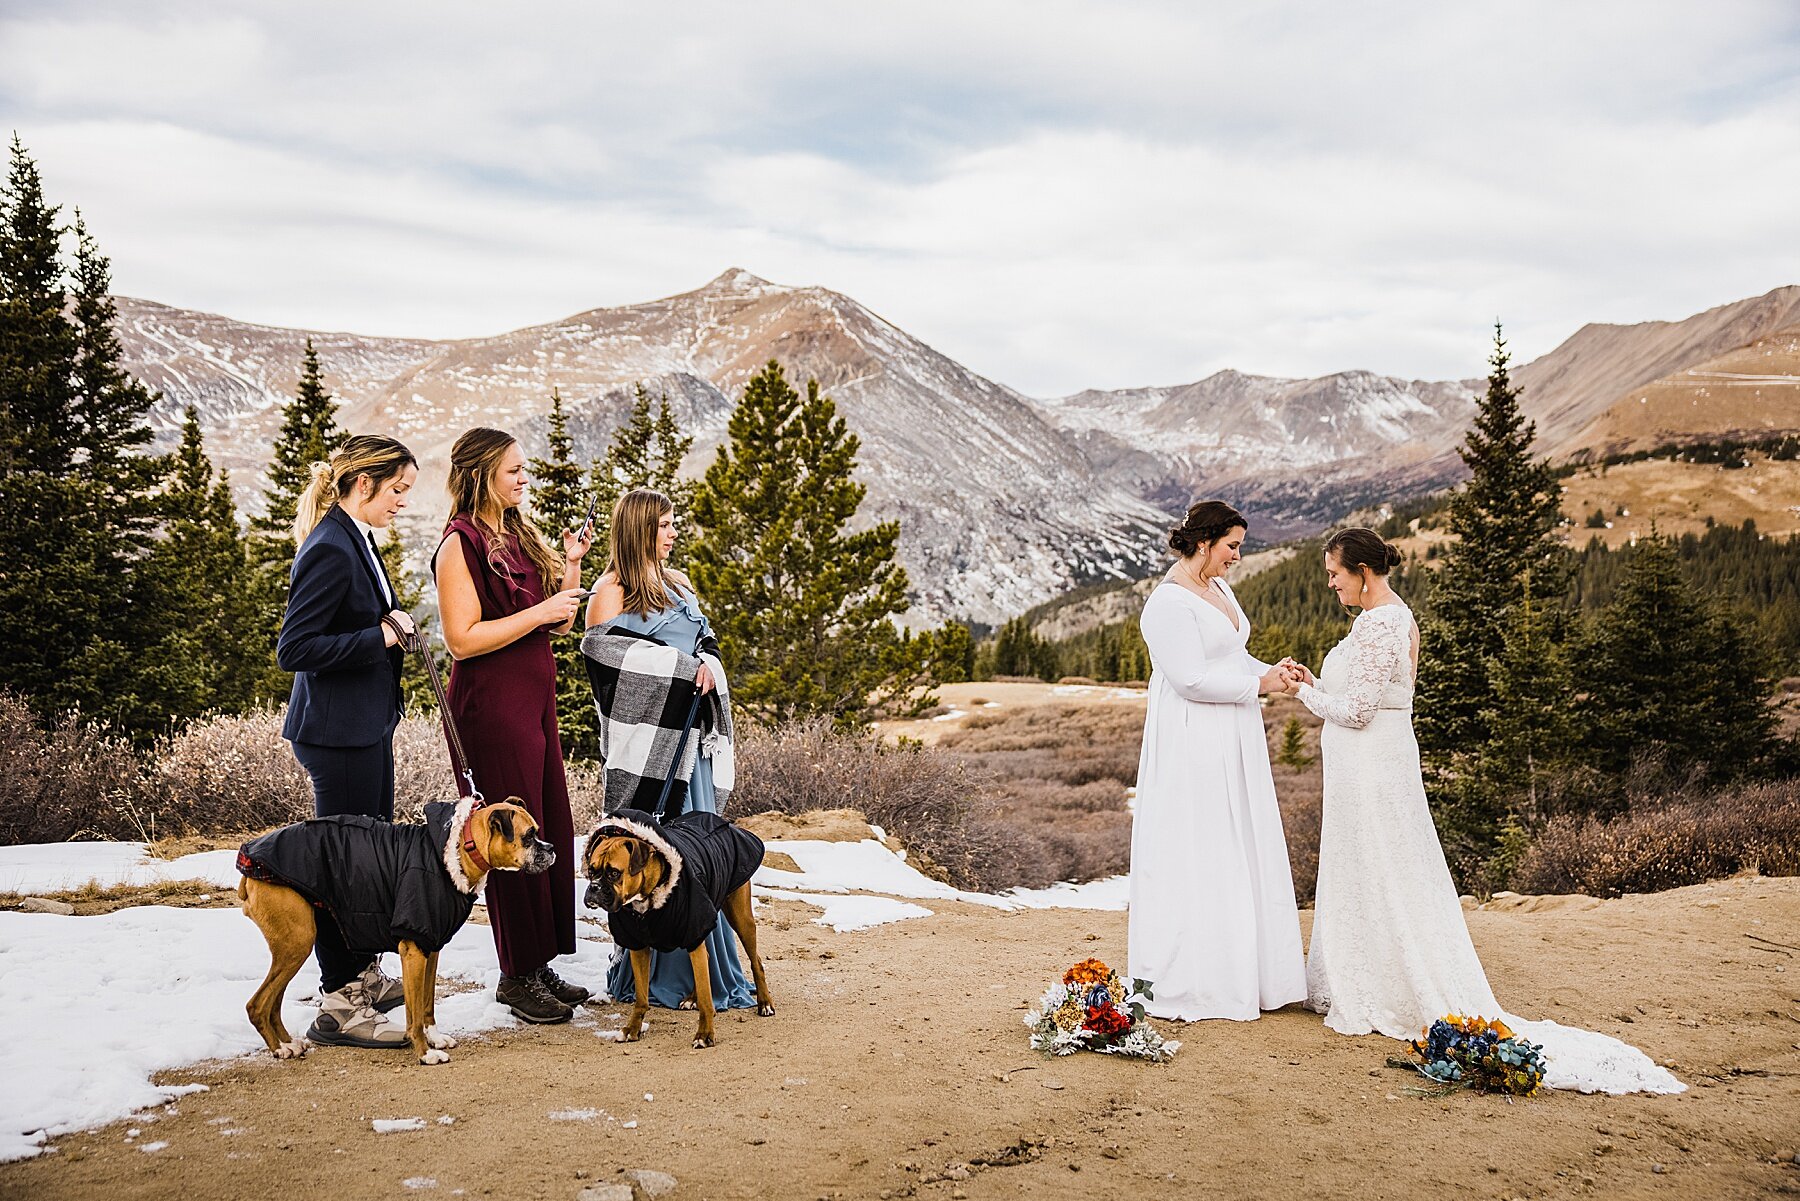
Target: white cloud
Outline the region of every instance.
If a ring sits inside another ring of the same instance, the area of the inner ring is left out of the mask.
[[[55,199],[81,204],[125,292],[267,322],[432,336],[474,335],[686,289],[735,264],[782,282],[823,284],[849,293],[983,373],[1033,393],[1188,380],[1223,367],[1294,375],[1357,367],[1424,378],[1479,374],[1488,323],[1504,317],[1522,358],[1545,352],[1584,321],[1671,318],[1800,279],[1791,212],[1800,179],[1800,17],[1785,3],[1385,5],[930,4],[862,10],[821,4],[531,7],[220,4],[206,17],[160,2],[64,9],[16,0],[0,20],[0,120],[23,135]]]

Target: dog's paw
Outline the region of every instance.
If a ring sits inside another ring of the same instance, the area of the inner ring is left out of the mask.
[[[443,1049],[430,1049],[419,1060],[420,1065],[437,1065],[446,1063],[450,1061],[450,1056]]]
[[[715,1042],[715,1037],[711,1034],[701,1034],[697,1033],[692,1042],[693,1049],[704,1049],[713,1046]]]
[[[443,1050],[453,1049],[458,1045],[456,1040],[452,1037],[441,1033],[434,1025],[426,1029],[425,1036],[429,1046],[436,1049]]]
[[[279,1045],[274,1051],[275,1057],[282,1060],[302,1058],[312,1046],[305,1038],[299,1038]]]
[[[679,1003],[678,1009],[688,1011],[695,1011],[699,1008],[694,997],[690,995]]]
[[[758,1016],[765,1017],[770,1017],[775,1015],[775,1008],[772,1002],[764,1002],[758,1005],[757,1012]]]

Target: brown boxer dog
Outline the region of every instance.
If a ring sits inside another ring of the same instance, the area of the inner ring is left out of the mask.
[[[641,914],[667,897],[672,887],[679,886],[680,871],[673,872],[661,838],[601,835],[605,822],[591,839],[585,853],[585,869],[589,882],[585,904],[615,914],[625,911]],[[758,949],[749,880],[728,892],[719,907],[750,959],[760,1016],[773,1016],[775,1011]],[[699,1018],[692,1045],[696,1050],[715,1045],[714,1011],[707,948],[703,941],[688,950],[695,984],[694,1002]],[[650,947],[630,949],[630,958],[636,1000],[622,1031],[625,1042],[640,1039],[649,1007],[649,982],[652,960]]]
[[[464,921],[489,870],[544,871],[555,861],[554,846],[537,838],[538,824],[514,797],[503,803],[477,805],[472,798],[428,805],[426,828],[327,818],[294,824],[246,844],[239,856],[240,881],[238,889],[241,910],[259,927],[269,946],[272,964],[264,981],[245,1007],[251,1022],[277,1059],[303,1057],[313,1044],[289,1035],[279,1011],[287,986],[313,951],[317,930],[313,899],[261,869],[255,858],[259,847],[276,838],[305,839],[313,836],[349,840],[351,854],[371,840],[402,833],[431,839],[432,862],[442,879],[431,882],[435,895],[452,897],[447,909],[441,901],[436,912],[445,919],[432,933],[433,949],[427,951],[415,938],[395,937],[388,949],[396,950],[401,958],[407,1033],[421,1065],[448,1063],[455,1040],[435,1029],[435,1002],[438,950]],[[407,896],[417,905],[417,889]],[[391,861],[362,858],[359,863]]]

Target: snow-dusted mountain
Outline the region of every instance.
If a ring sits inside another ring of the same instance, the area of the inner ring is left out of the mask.
[[[823,288],[779,286],[734,268],[698,290],[641,304],[602,309],[488,338],[435,341],[310,333],[348,429],[395,432],[420,455],[423,479],[411,529],[433,532],[444,515],[442,485],[451,441],[472,424],[505,427],[542,455],[552,387],[563,394],[579,459],[600,455],[639,383],[667,397],[696,444],[686,468],[697,473],[711,460],[743,384],[770,359],[780,360],[797,388],[816,377],[862,441],[859,474],[870,490],[860,520],[898,519],[919,622],[959,615],[992,622],[1018,613],[1087,579],[1140,574],[1161,559],[1166,520],[1200,494],[1228,497],[1251,517],[1254,535],[1268,541],[1319,530],[1354,509],[1406,498],[1461,478],[1456,450],[1484,382],[1403,380],[1355,370],[1302,381],[1222,372],[1190,384],[1029,399],[954,362],[844,295]],[[1540,422],[1540,444],[1559,458],[1633,437],[1699,436],[1709,429],[1794,428],[1787,391],[1767,388],[1775,341],[1742,363],[1718,358],[1734,347],[1787,330],[1800,320],[1800,289],[1785,288],[1675,322],[1585,327],[1553,352],[1515,370],[1525,412]],[[184,405],[197,405],[214,460],[233,470],[241,506],[254,508],[283,402],[292,395],[307,334],[120,297],[120,334],[131,370],[162,392],[155,424],[171,440]],[[1708,398],[1723,381],[1754,384],[1731,404]],[[1652,414],[1646,387],[1676,396]]]
[[[497,336],[444,343],[313,334],[328,385],[343,403],[339,421],[348,428],[392,431],[419,454],[425,481],[419,498],[429,517],[441,516],[449,445],[462,430],[481,423],[513,431],[533,453],[542,453],[551,389],[561,390],[581,459],[600,454],[639,382],[668,394],[683,426],[698,436],[689,469],[705,467],[745,381],[771,359],[779,359],[798,388],[816,377],[861,440],[860,477],[869,487],[863,520],[898,519],[920,620],[959,615],[992,621],[1024,609],[1082,579],[1140,573],[1158,550],[1163,516],[1124,484],[1097,473],[1079,447],[1025,398],[951,361],[849,298],[825,289],[782,287],[734,269],[699,290],[643,304],[598,310]],[[157,424],[171,430],[185,404],[197,404],[217,461],[234,469],[242,503],[253,505],[283,399],[292,394],[305,335],[121,298],[121,334],[130,368],[163,392]]]

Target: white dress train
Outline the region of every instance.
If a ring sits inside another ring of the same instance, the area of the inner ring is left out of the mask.
[[[1401,603],[1365,610],[1323,663],[1319,686],[1301,686],[1299,700],[1326,722],[1321,737],[1324,789],[1315,914],[1307,960],[1308,1002],[1336,1032],[1415,1039],[1432,1021],[1451,1013],[1502,1019],[1520,1036],[1544,1046],[1547,1086],[1610,1093],[1684,1091],[1685,1086],[1635,1048],[1604,1034],[1514,1017],[1500,1009],[1473,946],[1425,797],[1411,715],[1415,676],[1411,660],[1412,613]]]
[[[1136,796],[1131,853],[1128,948],[1129,974],[1153,984],[1152,1015],[1183,1020],[1218,1018],[1248,1020],[1307,996],[1297,910],[1282,823],[1276,802],[1258,693],[1258,677],[1269,668],[1246,652],[1250,624],[1221,580],[1221,595],[1237,617],[1236,626],[1222,611],[1175,583],[1166,582],[1151,592],[1140,623],[1153,663]]]

